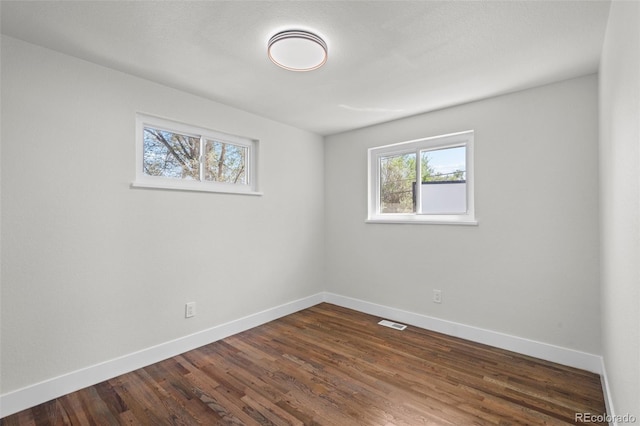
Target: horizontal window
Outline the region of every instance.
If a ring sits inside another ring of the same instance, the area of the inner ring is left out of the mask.
[[[137,114],[136,155],[137,153],[136,179],[132,186],[139,187],[249,194],[257,195],[257,142],[253,140],[145,115]]]
[[[369,149],[369,209],[368,222],[475,224],[473,181],[473,131],[465,132],[388,145]]]

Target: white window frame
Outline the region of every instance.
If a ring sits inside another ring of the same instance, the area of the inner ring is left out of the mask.
[[[143,188],[177,190],[254,195],[264,195],[258,191],[258,178],[257,174],[258,162],[258,141],[256,140],[220,132],[145,114],[136,113],[136,177],[131,186],[135,188]],[[207,139],[240,146],[247,148],[247,184],[239,184],[209,181],[198,181],[157,176],[151,176],[144,173],[144,127],[150,127],[200,138],[201,163],[203,160],[204,144]]]
[[[368,214],[367,223],[405,223],[428,224],[477,225],[478,223],[475,217],[474,190],[474,132],[472,130],[462,132],[420,139],[371,148],[368,151]],[[421,205],[421,190],[416,191],[416,213],[380,213],[380,162],[382,157],[412,153],[416,153],[416,181],[421,183],[420,151],[451,148],[466,146],[466,200],[467,212],[460,214],[424,214],[420,213]]]

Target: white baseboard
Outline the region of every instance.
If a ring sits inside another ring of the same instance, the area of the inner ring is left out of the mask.
[[[10,415],[64,395],[172,357],[249,329],[276,319],[315,305],[323,301],[323,292],[315,295],[294,301],[272,308],[177,339],[111,360],[91,366],[20,389],[0,395],[0,418]]]
[[[610,426],[617,426],[618,424],[615,420],[616,416],[611,393],[608,381],[604,359],[602,359],[601,368],[601,372],[600,374],[603,392],[604,399],[606,408],[606,412],[611,419]]]
[[[476,342],[568,366],[600,374],[602,369],[602,357],[600,356],[515,336],[440,319],[420,314],[389,307],[361,300],[326,292],[323,297],[326,302],[395,321]]]
[[[4,394],[0,396],[0,418],[7,416],[50,400],[183,353],[315,305],[323,301],[380,317],[507,350],[601,374],[608,409],[612,409],[602,358],[596,355],[457,323],[331,293],[323,292],[272,308],[171,341],[57,377]]]

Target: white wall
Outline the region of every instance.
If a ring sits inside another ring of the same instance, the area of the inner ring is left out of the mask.
[[[323,286],[323,138],[210,101],[3,36],[2,41],[2,201],[1,389],[4,393],[180,337],[318,292]],[[261,197],[129,188],[135,173],[135,115],[137,111],[260,140]],[[184,320],[184,303],[197,302],[197,317]]]
[[[602,324],[604,361],[610,387],[614,413],[618,415],[633,414],[640,420],[640,2],[613,1],[611,7],[600,68],[600,137],[602,268]]]
[[[326,282],[327,291],[400,309],[593,354],[600,354],[599,274],[597,77],[592,75],[328,137],[325,142]],[[371,147],[471,129],[475,130],[476,212],[480,226],[367,224],[367,149]],[[433,289],[442,289],[442,304],[431,303]]]

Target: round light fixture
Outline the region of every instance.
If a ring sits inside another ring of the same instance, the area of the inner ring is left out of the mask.
[[[300,30],[291,30],[278,33],[271,38],[268,43],[268,55],[272,62],[285,69],[293,71],[309,71],[314,70],[322,66],[327,60],[328,51],[327,46],[323,39],[312,33]]]

